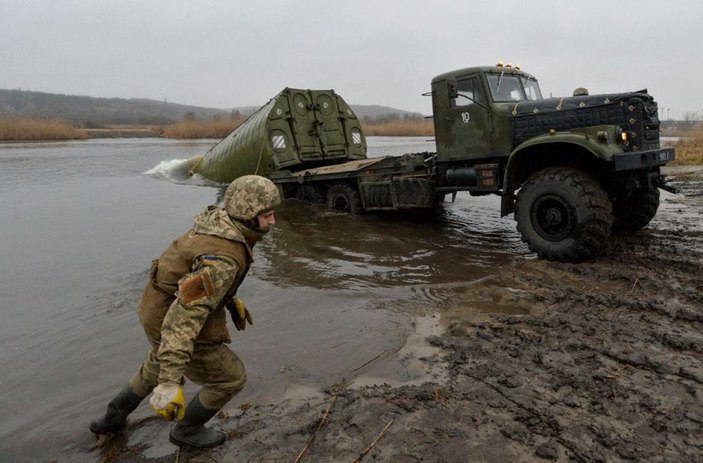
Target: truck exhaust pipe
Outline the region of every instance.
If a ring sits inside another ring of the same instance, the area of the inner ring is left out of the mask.
[[[482,190],[492,191],[499,189],[499,167],[497,163],[489,163],[485,164],[478,164],[474,166],[456,166],[448,168],[445,175],[446,186],[458,187],[476,187]]]
[[[445,177],[447,186],[476,186],[477,181],[476,178],[476,169],[473,167],[451,167],[446,172]]]

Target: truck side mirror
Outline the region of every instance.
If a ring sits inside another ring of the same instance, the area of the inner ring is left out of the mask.
[[[453,99],[458,98],[458,89],[456,81],[451,80],[447,80],[447,89],[448,97],[449,99]]]

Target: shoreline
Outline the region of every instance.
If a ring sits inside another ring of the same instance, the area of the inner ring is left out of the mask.
[[[578,265],[518,257],[483,280],[455,288],[455,296],[436,306],[416,308],[413,328],[398,351],[378,356],[342,383],[316,388],[297,387],[294,377],[287,391],[268,403],[233,404],[209,424],[228,432],[228,442],[212,450],[177,449],[162,440],[170,426],[151,417],[130,424],[126,435],[99,448],[105,461],[166,463],[174,458],[215,461],[311,461],[350,461],[364,455],[376,461],[410,462],[427,461],[490,461],[694,461],[703,449],[701,388],[703,377],[702,305],[703,226],[698,219],[703,212],[703,199],[700,195],[703,167],[666,169],[683,193],[665,196],[658,215],[643,232],[618,237],[602,257]]]

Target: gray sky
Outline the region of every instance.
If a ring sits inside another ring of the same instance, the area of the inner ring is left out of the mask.
[[[430,89],[430,80],[437,74],[474,65],[493,65],[499,60],[516,63],[539,79],[544,95],[564,96],[580,85],[588,88],[592,94],[648,89],[658,101],[662,118],[680,118],[686,113],[703,114],[703,2],[699,0],[504,0],[483,1],[457,0],[348,0],[0,0],[0,87],[96,97],[149,98],[179,103],[220,108],[262,105],[286,86],[317,89],[334,89],[350,104],[379,104],[430,115],[431,99],[420,95]]]

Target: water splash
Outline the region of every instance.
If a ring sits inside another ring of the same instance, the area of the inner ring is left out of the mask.
[[[194,174],[194,169],[202,159],[199,157],[188,159],[177,159],[162,161],[154,167],[143,173],[157,179],[170,181],[176,183],[203,186],[216,186],[221,185],[220,183],[207,179],[198,174]]]

